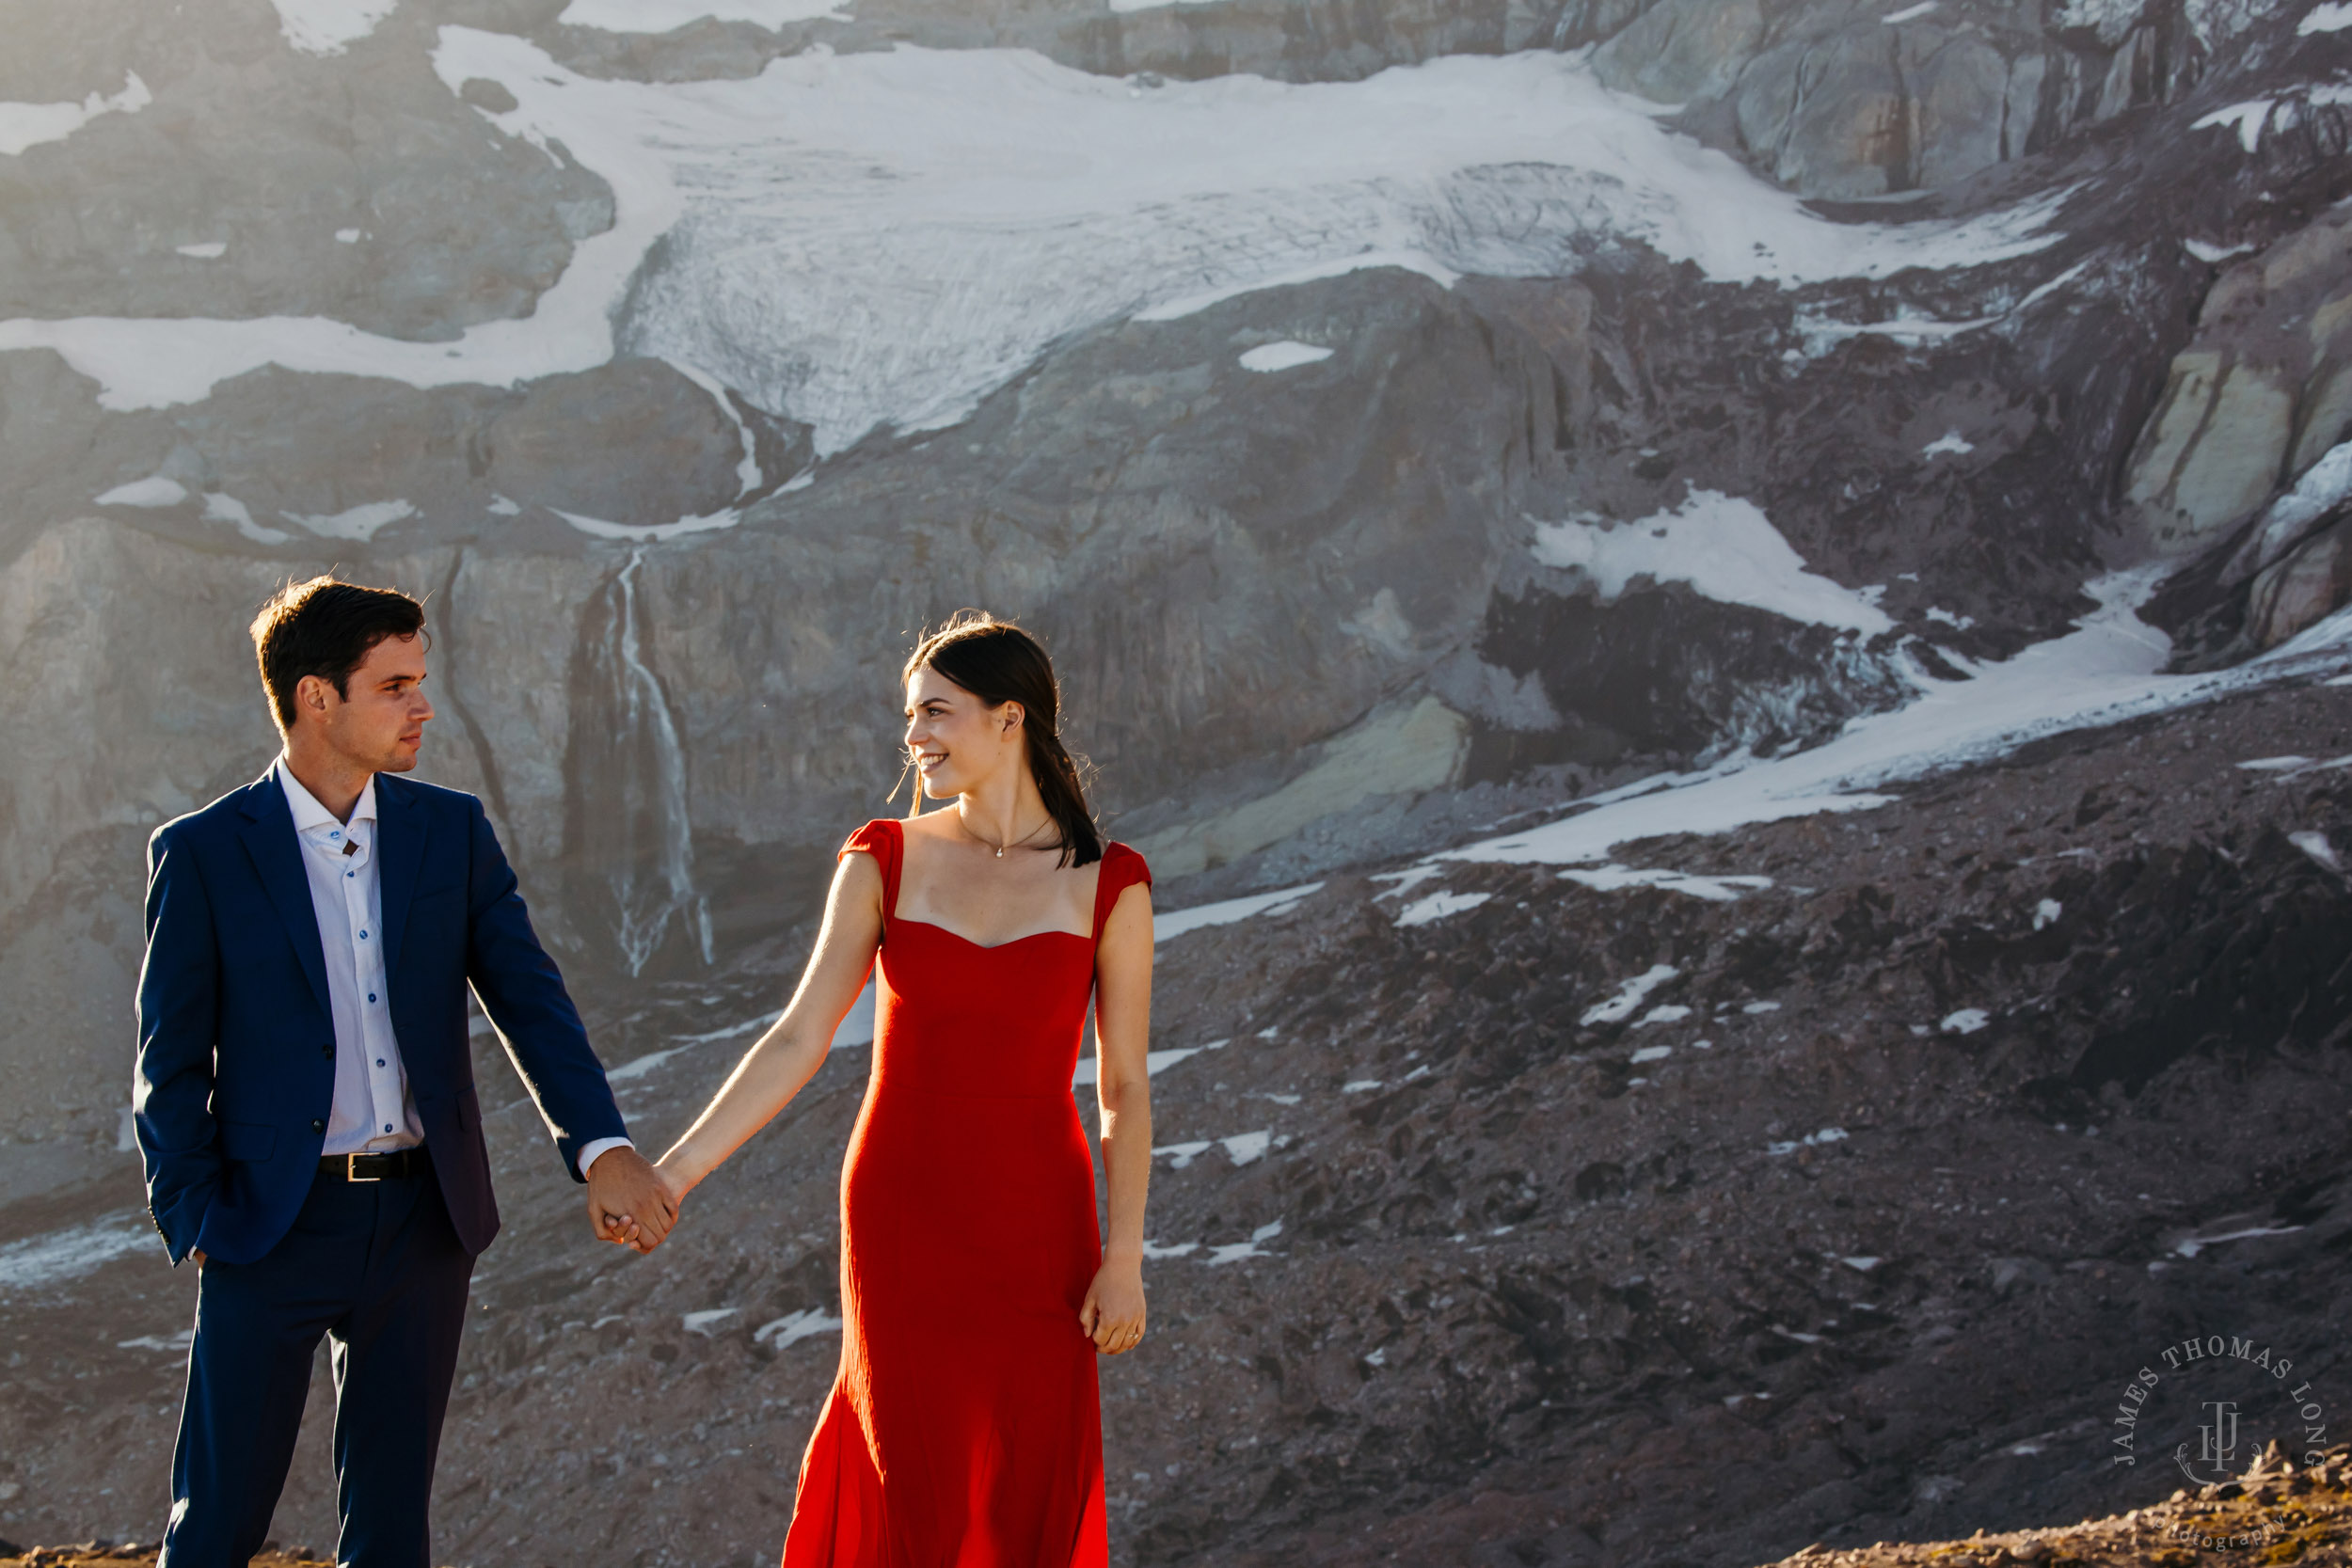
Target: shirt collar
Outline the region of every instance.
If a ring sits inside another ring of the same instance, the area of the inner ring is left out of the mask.
[[[282,753],[275,765],[275,770],[287,799],[294,825],[299,833],[322,828],[340,830],[345,827],[294,776]],[[353,809],[350,820],[353,826],[363,819],[373,823],[377,816],[373,774]]]

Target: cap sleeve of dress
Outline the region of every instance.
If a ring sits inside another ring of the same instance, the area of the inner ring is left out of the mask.
[[[875,819],[865,824],[846,840],[835,858],[856,851],[871,854],[877,862],[883,876],[885,886],[884,917],[895,911],[898,889],[903,843],[901,824],[895,819]]]
[[[1147,862],[1141,854],[1121,843],[1113,842],[1105,847],[1099,874],[1094,923],[1094,935],[1099,940],[1109,914],[1125,888],[1139,883],[1149,886],[1152,880]]]

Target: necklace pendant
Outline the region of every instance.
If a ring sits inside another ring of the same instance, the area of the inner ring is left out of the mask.
[[[1004,848],[1001,845],[994,848],[994,857],[1000,859],[1004,857]]]

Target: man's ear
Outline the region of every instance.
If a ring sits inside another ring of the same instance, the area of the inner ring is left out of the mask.
[[[306,675],[299,679],[294,695],[294,704],[297,713],[307,712],[323,717],[327,710],[332,693],[331,685],[321,676]]]

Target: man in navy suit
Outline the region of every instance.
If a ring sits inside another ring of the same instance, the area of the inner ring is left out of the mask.
[[[595,1234],[650,1251],[676,1218],[649,1164],[633,1147],[557,968],[536,940],[514,875],[476,798],[408,781],[429,718],[422,606],[405,594],[319,578],[282,589],[252,623],[258,660],[285,748],[262,779],[158,830],[151,839],[134,1105],[153,1219],[173,1259],[198,1261],[199,1302],[162,1561],[168,1568],[242,1568],[262,1544],[286,1476],[320,1336],[333,1338],[341,1535],[337,1561],[351,1568],[428,1568],[428,1497],[474,1260],[499,1228],[469,1051],[468,986],[501,1034],[574,1180],[585,1181]]]

